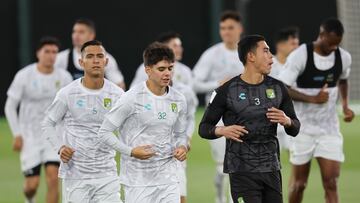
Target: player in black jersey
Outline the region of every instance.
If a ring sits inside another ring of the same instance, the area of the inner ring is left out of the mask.
[[[239,57],[245,67],[244,73],[231,79],[213,92],[209,105],[206,110],[199,127],[199,133],[202,138],[209,139],[216,139],[223,136],[227,138],[226,143],[226,150],[224,164],[224,172],[230,175],[231,192],[234,202],[259,203],[278,203],[282,202],[282,193],[280,167],[279,146],[276,134],[278,124],[284,126],[286,133],[292,136],[296,136],[300,128],[300,123],[296,116],[291,99],[286,88],[283,83],[267,75],[270,73],[272,61],[272,55],[265,41],[265,38],[259,35],[249,35],[241,40],[238,45]],[[224,123],[224,127],[215,126],[222,116]]]

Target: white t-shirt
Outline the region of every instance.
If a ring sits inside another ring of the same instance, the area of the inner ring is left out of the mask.
[[[57,151],[60,147],[57,144],[56,137],[51,134],[54,127],[58,122],[63,120],[64,124],[64,131],[63,144],[75,150],[74,154],[68,163],[61,163],[59,171],[59,177],[69,179],[79,179],[98,178],[117,175],[117,171],[115,159],[115,151],[101,142],[98,135],[98,131],[104,119],[104,115],[111,109],[113,104],[118,100],[123,93],[123,90],[111,82],[105,79],[103,87],[98,90],[93,90],[85,88],[81,82],[82,78],[79,78],[68,85],[59,91],[54,101],[48,109],[44,122],[44,134]]]
[[[111,54],[107,53],[106,52],[106,56],[109,60],[107,65],[105,69],[105,77],[116,84],[118,84],[124,82],[124,78],[121,72],[115,59]],[[58,53],[54,67],[58,68],[62,68],[66,70],[67,70],[68,66],[68,59],[70,51],[70,49],[66,49]],[[75,48],[73,50],[73,62],[76,68],[80,70],[83,70],[79,63],[79,59],[81,58],[80,52],[79,54]]]
[[[336,108],[336,104],[338,96],[338,87],[328,88],[329,94],[329,99],[327,103],[323,104],[316,104],[294,101],[294,106],[298,117],[302,125],[300,132],[310,135],[316,134],[319,135],[340,135],[338,118]],[[291,53],[287,59],[284,71],[279,75],[279,79],[288,85],[295,84],[298,77],[302,74],[305,69],[307,58],[307,51],[305,43]],[[327,70],[334,66],[335,60],[335,52],[333,52],[327,56],[322,56],[314,52],[314,62],[316,67],[320,70]],[[342,61],[342,74],[340,75],[340,79],[347,79],[350,73],[351,59],[351,55],[344,49],[340,48],[340,54]],[[321,88],[300,88],[295,85],[295,89],[305,94],[314,96],[318,94]]]
[[[212,91],[219,86],[219,82],[227,78],[230,79],[242,73],[244,69],[244,67],[239,58],[237,50],[230,50],[226,48],[224,43],[218,43],[208,49],[204,52],[195,66],[193,70],[194,78],[194,87],[196,92],[201,93],[207,93],[207,102],[209,99]]]
[[[14,136],[20,134],[27,139],[31,139],[35,143],[40,144],[33,147],[43,146],[43,140],[41,136],[41,123],[45,115],[45,110],[52,102],[58,90],[68,84],[72,81],[72,77],[67,71],[56,69],[50,74],[44,74],[39,71],[37,67],[37,63],[33,63],[18,71],[7,92],[8,100],[5,110],[7,118]],[[20,103],[19,111],[17,114],[17,108]]]
[[[273,56],[273,63],[271,69],[271,71],[269,75],[270,76],[274,78],[278,79],[278,77],[283,70],[284,70],[285,64],[280,63],[275,56],[274,58]]]
[[[169,87],[167,94],[162,96],[156,96],[148,89],[145,82],[137,85],[125,93],[116,104],[112,110],[106,115],[104,125],[106,121],[110,122],[115,128],[119,127],[120,134],[119,139],[128,146],[133,147],[144,145],[152,145],[152,149],[156,152],[156,155],[146,160],[140,160],[129,156],[125,154],[121,154],[120,175],[121,182],[127,186],[151,186],[175,183],[179,181],[176,174],[177,167],[175,158],[172,156],[175,148],[182,145],[186,147],[188,139],[186,135],[186,120],[187,110],[186,101],[183,95],[173,88]]]
[[[192,73],[190,68],[184,64],[180,62],[176,61],[174,65],[173,81],[177,83],[179,82],[189,86],[192,88],[193,86],[193,80]],[[130,88],[131,88],[142,82],[146,81],[148,78],[147,73],[146,75],[144,64],[141,64],[138,68],[136,72],[135,76],[131,84]]]

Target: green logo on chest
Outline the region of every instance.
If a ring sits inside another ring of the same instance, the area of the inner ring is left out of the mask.
[[[111,98],[104,98],[103,103],[103,104],[106,109],[110,109],[112,105],[112,101]]]
[[[274,89],[266,89],[266,94],[267,98],[272,99],[274,99],[276,97]]]
[[[239,197],[238,199],[238,203],[245,203],[245,202],[242,197]]]
[[[178,112],[178,108],[176,103],[171,103],[171,108],[172,112],[177,113]]]

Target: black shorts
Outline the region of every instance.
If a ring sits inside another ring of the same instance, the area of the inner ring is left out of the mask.
[[[231,193],[234,203],[283,203],[282,196],[282,180],[280,171],[273,171],[275,172],[257,173],[237,173],[229,174],[230,177]]]
[[[40,164],[36,166],[23,172],[23,173],[25,177],[40,176],[41,170],[41,166],[44,164]],[[44,163],[45,168],[50,165],[53,165],[58,167],[60,166],[60,162],[54,161],[49,161]]]

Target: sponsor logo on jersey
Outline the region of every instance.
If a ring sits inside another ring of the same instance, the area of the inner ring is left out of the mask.
[[[317,76],[313,77],[313,80],[316,81],[324,81],[325,79],[325,77],[323,76]]]
[[[334,74],[330,73],[332,74],[327,75],[326,81],[329,82],[333,82],[334,80]]]
[[[245,202],[242,197],[239,197],[238,199],[238,203],[245,203]]]
[[[76,106],[80,108],[86,107],[85,106],[85,101],[82,99],[80,99],[76,101]]]
[[[151,110],[152,108],[151,109],[151,104],[145,104],[144,107],[146,110]]]
[[[246,93],[240,93],[239,96],[240,101],[241,100],[245,100],[246,98]]]
[[[111,98],[104,98],[103,103],[103,104],[106,109],[110,109],[112,105],[112,101]]]
[[[178,111],[177,104],[175,103],[171,103],[171,108],[172,112],[177,113]]]
[[[267,98],[272,99],[274,99],[276,97],[274,89],[266,89],[266,92]]]

